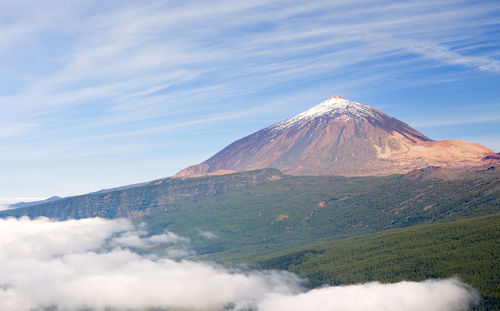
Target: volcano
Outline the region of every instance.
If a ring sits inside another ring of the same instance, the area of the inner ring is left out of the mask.
[[[478,144],[457,140],[434,141],[410,126],[372,107],[348,100],[338,95],[334,95],[320,104],[287,120],[280,122],[234,142],[204,162],[187,168],[177,173],[175,177],[195,176],[209,174],[220,174],[264,168],[276,168],[287,174],[296,175],[329,175],[362,176],[385,175],[405,173],[415,169],[431,166],[454,168],[470,167],[488,165],[488,157],[495,155],[493,151]]]

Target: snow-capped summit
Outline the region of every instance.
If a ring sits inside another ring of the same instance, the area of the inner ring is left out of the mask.
[[[373,108],[362,104],[361,103],[348,100],[339,95],[334,95],[321,103],[298,115],[291,119],[309,118],[313,118],[325,114],[351,114],[354,116],[360,117],[373,116]]]
[[[461,141],[433,141],[412,127],[372,107],[334,95],[318,105],[289,119],[266,128],[232,143],[209,159],[200,164],[189,167],[179,172],[177,177],[231,172],[273,167],[291,175],[340,175],[351,176],[384,175],[408,172],[415,169],[430,166],[452,167],[479,166],[484,164],[484,157],[495,153],[482,146]]]
[[[289,127],[304,121],[307,121],[318,117],[325,116],[332,118],[340,118],[347,119],[351,118],[355,119],[370,118],[377,118],[377,115],[382,113],[369,106],[361,104],[361,103],[348,100],[339,95],[334,95],[321,103],[287,120],[281,122],[275,125],[276,129],[281,129]]]

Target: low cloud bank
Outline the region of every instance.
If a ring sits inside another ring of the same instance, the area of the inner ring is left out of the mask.
[[[272,294],[259,303],[259,310],[264,311],[286,310],[291,311],[298,310],[329,310],[333,311],[368,310],[400,311],[443,310],[467,310],[470,305],[477,304],[479,298],[476,292],[466,285],[455,279],[448,279],[444,280],[429,280],[422,282],[403,282],[392,284],[383,284],[375,282],[357,285],[330,287],[316,289],[296,295]]]
[[[213,239],[217,238],[217,236],[216,234],[209,231],[205,231],[200,229],[198,229],[198,232],[201,237],[208,239]]]
[[[0,310],[9,311],[39,310],[45,307],[56,307],[60,310],[76,310],[88,308],[101,311],[110,308],[132,310],[143,310],[149,308],[212,310],[226,309],[231,310],[259,310],[264,311],[287,310],[435,310],[446,311],[465,310],[479,299],[477,294],[466,285],[454,279],[390,284],[372,283],[339,287],[328,287],[306,291],[301,285],[303,280],[290,273],[275,271],[250,271],[230,270],[214,264],[184,260],[177,261],[172,258],[138,254],[132,250],[161,246],[168,250],[187,252],[188,239],[169,232],[153,236],[124,220],[86,219],[57,222],[46,219],[0,219]],[[180,254],[165,252],[166,256],[175,256]]]

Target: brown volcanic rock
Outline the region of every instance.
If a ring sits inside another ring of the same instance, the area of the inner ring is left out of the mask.
[[[433,141],[406,124],[371,107],[347,100],[339,96],[335,95],[324,102],[292,118],[274,125],[234,142],[203,163],[189,167],[179,172],[176,177],[199,175],[225,170],[242,171],[270,167],[279,169],[285,173],[295,175],[339,175],[352,176],[385,175],[397,173],[405,173],[415,169],[429,166],[452,167],[477,166],[484,165],[484,158],[496,154],[483,146],[462,141]]]

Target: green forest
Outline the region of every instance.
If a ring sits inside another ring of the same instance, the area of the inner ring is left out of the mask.
[[[306,276],[313,286],[350,284],[370,281],[393,282],[404,280],[457,277],[480,291],[484,299],[480,310],[500,309],[499,291],[500,281],[500,172],[493,170],[468,171],[445,178],[428,177],[424,169],[410,174],[379,177],[293,176],[285,175],[273,168],[226,175],[195,178],[168,178],[133,187],[98,192],[0,212],[0,217],[43,216],[60,219],[95,217],[115,218],[126,217],[138,224],[143,222],[150,234],[158,234],[167,230],[191,239],[190,247],[198,254],[191,259],[213,261],[227,265],[247,263],[270,269],[284,269]],[[210,232],[213,238],[204,237],[200,232]],[[153,247],[147,252],[162,252]]]
[[[444,278],[455,277],[472,286],[479,291],[483,299],[480,310],[500,310],[500,214],[445,223],[415,226],[402,229],[395,229],[363,236],[327,242],[315,243],[302,248],[276,253],[254,259],[263,267],[270,269],[282,269],[297,273],[308,278],[313,286],[319,286],[325,284],[340,285],[374,281],[385,282],[396,282],[404,280],[418,281],[431,278]]]

